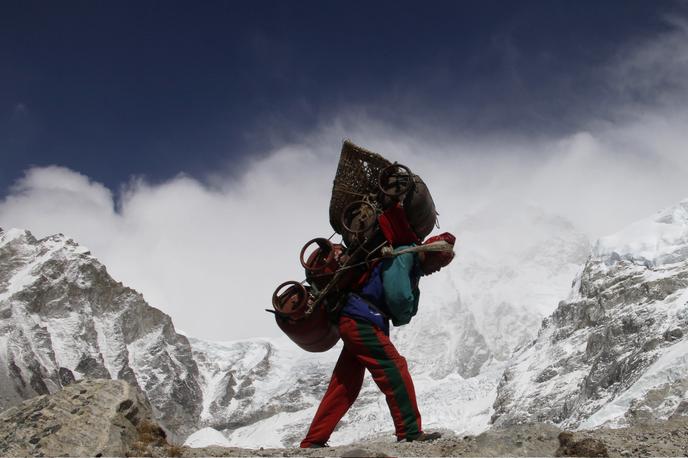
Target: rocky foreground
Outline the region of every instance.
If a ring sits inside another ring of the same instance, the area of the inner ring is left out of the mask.
[[[179,455],[178,450],[166,441],[166,434],[153,420],[152,408],[141,392],[124,381],[106,380],[89,380],[75,383],[52,395],[37,396],[0,413],[0,456],[140,456],[155,453],[159,455]]]
[[[387,438],[365,441],[346,446],[305,450],[295,448],[269,449],[247,449],[227,447],[189,448],[170,443],[164,431],[155,423],[151,406],[140,392],[123,381],[104,380],[79,381],[52,395],[38,396],[0,413],[0,456],[309,456],[313,457],[332,456],[557,456],[688,456],[688,416],[677,415],[666,421],[619,429],[600,429],[589,431],[566,432],[554,426],[543,424],[515,425],[474,436],[459,437],[446,431],[443,438],[431,443],[397,443]]]
[[[183,456],[303,456],[319,457],[330,456],[354,457],[429,456],[603,456],[616,457],[639,456],[688,456],[688,416],[641,427],[614,429],[600,429],[591,431],[567,432],[553,426],[543,424],[517,425],[498,430],[492,430],[476,436],[458,437],[447,432],[443,438],[431,443],[398,443],[390,441],[368,441],[347,446],[311,450],[293,449],[275,449],[253,450],[236,448],[212,447],[193,449],[185,447],[181,452]]]

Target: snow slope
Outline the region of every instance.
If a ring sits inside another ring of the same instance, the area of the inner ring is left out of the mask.
[[[576,280],[569,296],[543,324],[537,339],[514,358],[505,372],[499,387],[493,422],[499,425],[536,421],[549,421],[569,427],[595,427],[604,424],[619,426],[666,418],[683,410],[682,401],[688,397],[688,369],[685,355],[688,326],[688,200],[598,241],[589,260]]]
[[[294,446],[303,438],[327,385],[339,351],[339,345],[328,353],[316,354],[306,353],[285,338],[216,343],[191,339],[203,383],[206,388],[202,424],[223,432],[233,446],[252,448]],[[480,376],[465,379],[456,372],[438,379],[431,373],[416,369],[410,362],[426,427],[452,429],[458,432],[478,432],[487,428],[501,366],[493,365]],[[384,398],[367,373],[366,381],[357,401],[331,438],[330,444],[344,444],[371,436],[393,437],[393,427]],[[217,382],[224,379],[230,382]]]

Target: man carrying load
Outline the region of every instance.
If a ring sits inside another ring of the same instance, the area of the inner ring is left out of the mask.
[[[396,245],[393,256],[387,257],[372,267],[361,288],[348,294],[338,322],[339,333],[344,344],[327,390],[321,402],[306,436],[300,444],[302,448],[325,447],[327,441],[338,423],[356,399],[362,386],[365,369],[370,372],[376,384],[385,395],[393,419],[397,441],[427,441],[439,438],[439,433],[427,433],[423,432],[413,384],[405,358],[399,354],[389,337],[389,320],[395,326],[407,325],[417,313],[420,293],[418,286],[420,277],[436,272],[450,263],[454,256],[453,247],[456,239],[452,234],[445,233],[428,239],[420,246]]]
[[[330,350],[341,337],[344,344],[329,385],[306,436],[300,444],[302,448],[324,447],[338,423],[359,395],[366,368],[386,397],[398,441],[425,441],[437,439],[440,433],[424,433],[413,384],[405,358],[400,355],[389,338],[389,321],[395,326],[407,325],[417,312],[420,294],[418,286],[420,277],[434,273],[452,261],[455,236],[446,233],[426,239],[437,224],[437,212],[431,195],[423,180],[401,164],[390,162],[381,156],[345,140],[335,176],[329,210],[332,228],[343,237],[340,245],[323,238],[312,239],[301,251],[301,263],[306,273],[306,282],[289,281],[281,284],[273,294],[273,313],[277,324],[291,340],[306,351],[320,352]],[[307,249],[317,247],[310,255],[305,256]]]

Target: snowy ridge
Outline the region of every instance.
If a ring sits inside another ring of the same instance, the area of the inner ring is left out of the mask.
[[[617,427],[624,427],[624,419],[626,412],[640,407],[658,393],[658,397],[650,407],[653,418],[664,420],[668,419],[677,412],[688,397],[688,339],[684,339],[666,349],[661,355],[630,388],[611,402],[607,404],[580,424],[580,429],[589,429],[602,426]]]
[[[598,259],[614,261],[620,259],[625,259],[642,264],[657,266],[685,261],[688,257],[688,198],[674,207],[662,211],[653,217],[636,222],[616,234],[600,239],[595,245],[593,256]]]
[[[0,235],[0,295],[0,336],[0,396],[6,407],[26,398],[55,391],[79,378],[121,378],[141,388],[151,400],[158,419],[180,437],[205,426],[222,431],[232,444],[248,446],[293,445],[301,440],[326,387],[340,347],[322,355],[306,353],[286,338],[215,343],[192,339],[193,353],[186,338],[175,333],[169,317],[148,306],[140,295],[111,279],[102,265],[83,248],[60,235],[38,240],[25,231],[14,230]],[[432,307],[433,295],[425,299],[428,305],[419,314],[413,332],[394,331],[401,351],[407,354],[417,380],[419,398],[428,404],[424,417],[426,425],[459,423],[457,430],[482,430],[487,424],[500,370],[489,361],[489,353],[468,311],[463,308],[455,288],[446,301]],[[391,435],[392,426],[383,395],[368,380],[357,403],[332,439],[341,443],[376,434]],[[450,316],[455,333],[447,332],[445,338],[429,341],[423,336],[435,331],[440,316]],[[422,357],[423,352],[434,352],[442,363],[428,366]],[[488,366],[485,376],[468,378]]]
[[[684,356],[688,319],[688,241],[686,236],[688,200],[651,218],[641,221],[597,242],[592,255],[575,280],[573,291],[544,322],[536,340],[517,354],[505,372],[499,387],[493,420],[498,425],[538,421],[548,421],[568,427],[622,426],[665,418],[688,409],[680,402],[688,396],[688,367]]]
[[[113,280],[102,265],[84,248],[60,234],[37,240],[27,231],[13,229],[0,233],[0,336],[0,408],[8,407],[34,395],[51,393],[80,378],[106,378],[123,379],[145,391],[163,424],[173,433],[184,435],[194,429],[198,414],[195,398],[201,398],[196,368],[187,339],[175,333],[170,318],[146,304],[141,295]]]
[[[209,427],[207,427],[199,430],[189,436],[184,443],[185,446],[197,448],[212,446],[218,446],[231,447],[232,445],[226,437],[221,432]]]
[[[591,256],[589,241],[564,220],[532,208],[499,214],[504,227],[489,227],[493,217],[476,214],[466,220],[458,233],[457,262],[440,274],[422,280],[421,308],[410,326],[393,329],[392,339],[410,364],[425,428],[474,434],[491,427],[527,422],[551,422],[570,428],[630,425],[688,414],[688,233],[688,200],[595,243]],[[60,236],[37,241],[23,230],[0,233],[0,395],[0,400],[10,404],[37,393],[58,389],[75,377],[112,376],[138,384],[152,400],[159,418],[186,425],[180,436],[196,431],[187,441],[199,444],[220,443],[249,448],[294,446],[302,439],[327,385],[339,348],[320,355],[304,352],[286,338],[211,342],[179,336],[166,315],[147,306],[140,295],[113,281],[86,250]],[[384,398],[368,375],[358,399],[330,440],[335,445],[372,437],[393,441],[392,424]]]

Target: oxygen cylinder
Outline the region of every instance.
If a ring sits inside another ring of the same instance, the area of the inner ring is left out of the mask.
[[[338,327],[331,321],[322,303],[315,307],[311,313],[307,313],[314,300],[309,288],[296,281],[287,281],[277,287],[272,298],[276,321],[281,330],[295,343],[304,350],[311,352],[324,352],[333,347],[339,339]]]

